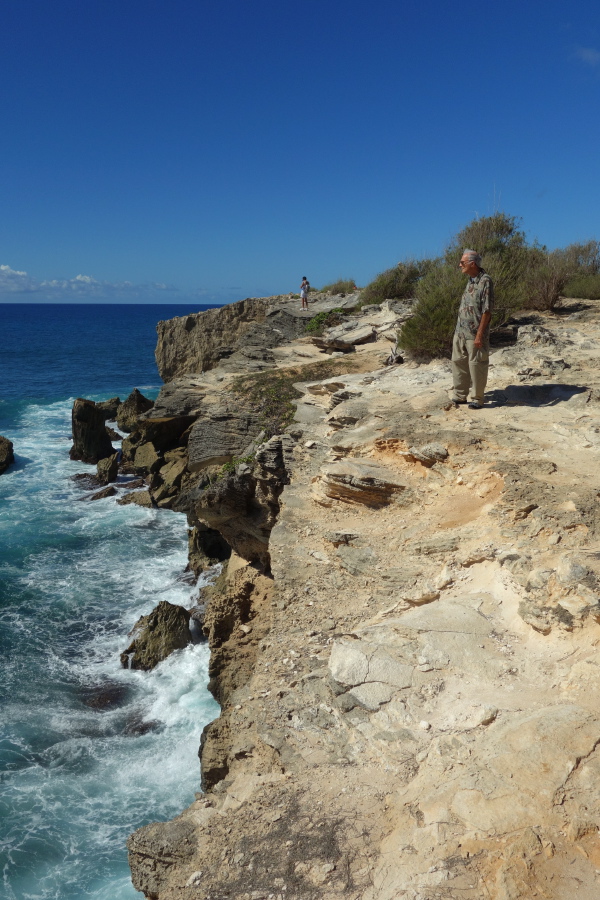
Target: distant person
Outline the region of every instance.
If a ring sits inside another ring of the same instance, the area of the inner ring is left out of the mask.
[[[310,289],[310,285],[306,277],[307,276],[303,276],[302,282],[300,287],[301,307],[303,309],[308,309],[308,294]]]
[[[493,281],[481,266],[481,255],[473,250],[465,249],[459,264],[461,271],[470,277],[461,299],[453,342],[451,363],[454,389],[453,402],[457,404],[467,403],[470,388],[472,400],[467,404],[470,409],[481,409],[484,404],[484,393],[487,381],[489,361],[489,332],[494,300]]]

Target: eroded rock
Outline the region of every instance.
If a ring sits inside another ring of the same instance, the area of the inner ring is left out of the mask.
[[[171,604],[167,601],[161,601],[150,614],[139,619],[129,635],[134,638],[121,656],[121,664],[126,668],[148,670],[152,669],[176,650],[186,647],[192,639],[189,627],[190,613],[182,607]]]
[[[73,446],[70,451],[70,459],[95,464],[100,460],[113,455],[114,449],[106,431],[104,414],[93,401],[81,398],[77,398],[74,403],[72,413]]]

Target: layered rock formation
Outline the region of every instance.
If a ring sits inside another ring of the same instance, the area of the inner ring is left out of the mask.
[[[171,505],[187,512],[191,525],[217,533],[234,551],[208,599],[205,627],[211,648],[210,685],[223,710],[204,732],[201,748],[203,793],[176,820],[140,828],[128,841],[134,886],[156,900],[278,899],[433,900],[597,897],[599,888],[600,746],[600,623],[600,421],[600,303],[522,326],[516,345],[492,353],[487,407],[475,412],[449,404],[450,376],[447,361],[383,368],[389,346],[383,339],[365,344],[341,361],[349,367],[321,381],[299,380],[295,422],[246,460],[211,468],[214,450],[183,476]],[[229,394],[230,378],[221,366],[202,376],[183,337],[186,361],[156,406],[172,418],[191,416],[195,424],[175,439],[189,455],[192,433]],[[277,366],[314,360],[306,337],[277,347]],[[206,358],[217,358],[206,333],[196,341]],[[139,422],[131,452],[146,443]],[[161,331],[176,340],[181,320]],[[164,469],[164,448],[152,478]]]

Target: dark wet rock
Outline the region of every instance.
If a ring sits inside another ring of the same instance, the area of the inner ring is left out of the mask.
[[[99,461],[97,465],[97,480],[98,484],[106,485],[117,480],[119,461],[119,453],[114,453],[114,454]]]
[[[110,485],[91,495],[79,498],[78,499],[89,502],[104,499],[116,495],[117,491],[115,487]]]
[[[130,633],[133,639],[129,646],[121,655],[121,663],[126,668],[150,670],[176,650],[186,647],[192,639],[189,627],[190,613],[182,607],[161,601],[149,615],[140,618]]]
[[[136,387],[126,400],[118,408],[116,420],[120,430],[128,433],[134,430],[141,415],[151,409],[154,405],[153,401],[143,396]]]
[[[13,443],[5,437],[0,436],[0,474],[4,473],[10,465],[14,463]]]
[[[117,442],[122,440],[122,435],[120,434],[114,429],[106,425],[106,431],[111,441],[117,441]]]
[[[106,430],[103,412],[99,410],[93,401],[81,398],[77,398],[74,403],[72,413],[73,446],[70,451],[70,459],[95,464],[100,460],[113,455],[114,449]]]
[[[130,686],[116,682],[106,682],[100,684],[82,688],[79,695],[83,703],[87,706],[93,709],[104,710],[108,710],[124,706],[130,697],[131,691]]]
[[[188,542],[188,565],[196,577],[208,568],[219,562],[227,560],[231,554],[231,547],[218,531],[210,527],[202,521],[196,521],[189,533]]]
[[[144,720],[140,714],[133,714],[127,721],[122,731],[123,735],[130,736],[137,736],[146,734],[152,732],[160,731],[163,726],[159,721],[153,720],[150,721]]]
[[[84,490],[88,490],[98,486],[99,482],[96,475],[89,473],[79,473],[71,476],[71,480],[76,482],[78,487]]]
[[[98,409],[102,410],[105,420],[116,421],[117,412],[121,404],[121,401],[119,397],[113,397],[108,400],[99,402],[96,405]]]

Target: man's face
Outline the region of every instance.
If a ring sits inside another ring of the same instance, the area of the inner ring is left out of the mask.
[[[459,265],[463,274],[467,274],[469,277],[473,277],[478,274],[479,270],[478,266],[471,257],[467,256],[463,256],[460,261]]]

